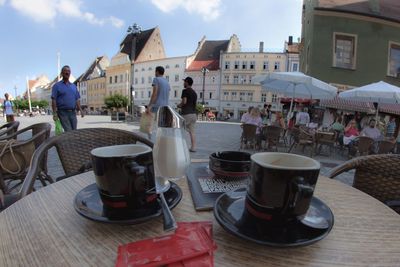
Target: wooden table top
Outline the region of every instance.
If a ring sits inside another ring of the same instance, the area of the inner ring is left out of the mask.
[[[396,266],[400,266],[400,216],[380,202],[357,190],[338,181],[322,177],[317,182],[316,195],[332,209],[335,217],[335,224],[330,234],[322,240],[309,246],[294,248],[274,248],[260,245],[245,241],[226,232],[215,220],[212,212],[195,212],[186,180],[178,181],[183,191],[183,199],[172,212],[178,221],[196,221],[209,220],[213,221],[214,239],[218,246],[215,256],[215,266]],[[91,171],[59,182],[34,192],[0,213],[0,266],[115,266],[118,245],[162,235],[162,217],[137,225],[113,225],[96,222],[83,218],[74,210],[73,199],[82,188],[94,182],[94,176]]]

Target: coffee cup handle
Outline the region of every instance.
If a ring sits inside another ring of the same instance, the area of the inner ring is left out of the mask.
[[[125,166],[133,175],[134,173],[136,177],[140,178],[141,183],[142,182],[145,183],[146,172],[147,172],[146,168],[137,164],[136,162],[132,161],[127,161],[125,165]],[[135,179],[135,187],[138,186],[137,182],[140,180],[137,179]],[[147,185],[143,184],[144,187]],[[131,185],[129,188],[131,189]]]
[[[307,199],[313,196],[314,188],[306,183],[304,178],[299,176],[297,178],[296,176],[292,182],[292,183],[294,191],[293,194],[294,195],[291,205],[290,203],[290,208],[295,208],[298,203],[299,199]]]

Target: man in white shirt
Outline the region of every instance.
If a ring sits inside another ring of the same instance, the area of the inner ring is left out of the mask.
[[[306,125],[310,122],[310,118],[309,114],[305,111],[305,109],[302,111],[297,113],[296,118],[296,124],[299,125]]]

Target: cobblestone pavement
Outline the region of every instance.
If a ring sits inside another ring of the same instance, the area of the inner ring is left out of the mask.
[[[241,129],[239,123],[231,122],[198,122],[196,126],[197,147],[195,152],[191,154],[192,159],[207,159],[211,153],[218,151],[236,151],[240,149],[240,141]],[[123,122],[111,122],[110,116],[86,116],[83,118],[78,117],[78,128],[84,128],[101,127],[122,129],[140,133],[139,130],[139,122],[133,122],[129,123]],[[334,167],[342,163],[346,160],[346,156],[339,151],[335,150],[331,156],[327,155],[320,155],[313,157],[321,163],[321,174],[325,175]],[[27,117],[18,117],[17,120],[20,121],[20,129],[35,123],[44,122],[50,122],[53,126],[52,116],[44,115],[45,116]],[[51,154],[56,155],[55,151],[50,151],[48,164],[50,174],[57,177],[63,175],[59,159]],[[352,171],[338,176],[337,179],[347,184],[351,185],[355,171]],[[286,152],[284,145],[277,147],[280,152]],[[301,154],[303,151],[294,149],[293,153]],[[309,155],[309,151],[306,147],[305,155]],[[189,136],[186,135],[188,144],[190,143]],[[251,153],[255,153],[255,151],[245,150]],[[51,134],[54,135],[54,126]],[[155,139],[153,134],[152,140]],[[328,154],[326,150],[324,154]]]

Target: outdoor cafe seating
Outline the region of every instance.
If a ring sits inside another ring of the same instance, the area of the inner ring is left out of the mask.
[[[257,134],[256,136],[257,127],[256,125],[248,124],[243,124],[242,127],[242,133],[240,141],[240,149],[250,148],[255,149],[256,149],[257,141]]]

